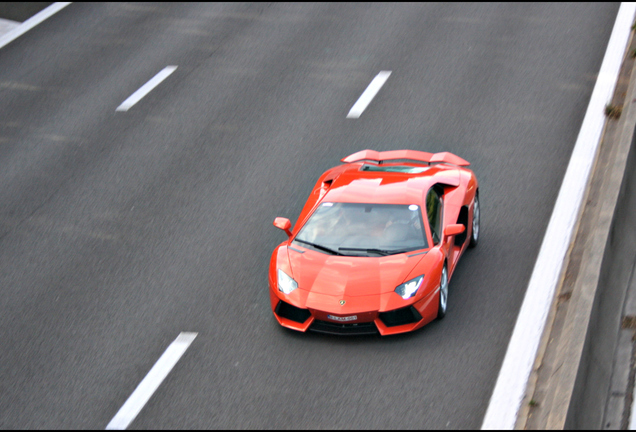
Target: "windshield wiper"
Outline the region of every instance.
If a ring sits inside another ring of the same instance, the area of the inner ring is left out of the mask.
[[[297,238],[293,240],[313,247],[320,250],[330,253],[334,255],[344,255],[339,252],[324,246],[305,241]]]
[[[384,256],[398,254],[412,251],[416,250],[421,249],[420,247],[403,249],[396,249],[392,250],[372,248],[359,248],[339,247],[339,251],[347,250],[345,251],[357,251],[371,253],[375,253]]]

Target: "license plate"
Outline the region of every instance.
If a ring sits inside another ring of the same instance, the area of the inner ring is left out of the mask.
[[[342,322],[353,321],[357,319],[357,316],[355,315],[351,316],[339,317],[340,316],[327,315],[327,318],[333,320]]]

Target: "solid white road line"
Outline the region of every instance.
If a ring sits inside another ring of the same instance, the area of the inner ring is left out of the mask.
[[[612,32],[599,74],[546,232],[503,363],[481,429],[513,429],[524,397],[527,385],[564,261],[571,239],[605,121],[604,108],[611,100],[630,33],[636,7],[635,3],[622,3]]]
[[[170,75],[177,69],[177,66],[167,66],[163,69],[145,84],[125,100],[121,105],[116,108],[116,111],[127,111]]]
[[[346,117],[347,118],[359,118],[364,111],[382,87],[390,75],[392,71],[381,71],[371,82],[350,110]]]
[[[44,9],[21,24],[12,30],[0,37],[0,49],[6,45],[28,31],[62,9],[70,4],[72,2],[56,2]]]
[[[182,332],[172,343],[166,350],[128,399],[115,416],[106,427],[107,430],[125,430],[136,417],[159,386],[175,365],[196,337],[197,333]]]

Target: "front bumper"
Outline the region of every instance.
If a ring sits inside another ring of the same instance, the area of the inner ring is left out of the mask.
[[[332,316],[340,316],[335,312],[330,312],[309,308],[300,308],[294,305],[287,299],[282,299],[270,287],[270,293],[274,315],[280,325],[295,330],[303,332],[309,330],[321,333],[343,335],[356,335],[377,334],[386,335],[403,333],[415,330],[432,321],[437,315],[439,290],[432,292],[413,304],[387,311],[368,311],[356,313],[357,320],[350,322],[343,322],[329,317]]]

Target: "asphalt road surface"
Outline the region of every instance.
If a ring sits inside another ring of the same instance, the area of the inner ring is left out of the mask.
[[[479,428],[601,63],[619,4],[142,4],[77,4],[72,4],[0,50],[0,428],[104,428],[180,331],[199,334],[130,428]],[[277,215],[296,219],[316,178],[343,157],[364,148],[450,151],[470,161],[481,185],[482,235],[478,248],[467,252],[452,280],[447,318],[412,334],[396,337],[334,337],[290,332],[279,327],[270,312],[266,272],[271,251],[286,235],[271,225]],[[346,119],[349,109],[381,69],[393,73],[359,119]],[[168,64],[179,68],[127,112],[114,109]]]

